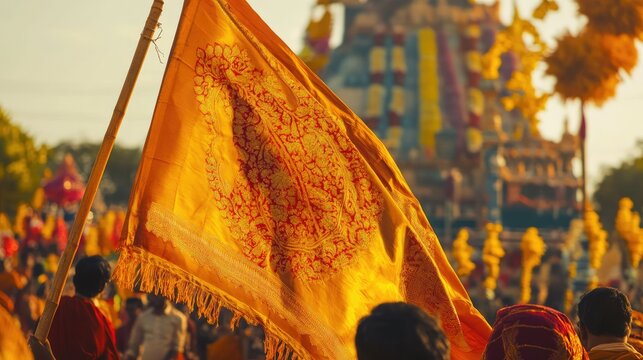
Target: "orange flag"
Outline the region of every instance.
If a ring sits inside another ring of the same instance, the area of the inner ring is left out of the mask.
[[[193,306],[203,315],[216,322],[221,305],[265,328],[267,358],[286,358],[290,354],[303,359],[355,359],[354,338],[358,320],[381,302],[404,301],[416,304],[438,318],[451,343],[453,359],[479,359],[491,329],[470,302],[469,297],[450,266],[427,219],[387,150],[361,120],[308,69],[243,0],[186,0],[140,166],[123,233],[123,245],[114,277],[124,287],[159,291],[174,300]]]

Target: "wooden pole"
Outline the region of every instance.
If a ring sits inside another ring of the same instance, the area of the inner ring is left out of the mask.
[[[102,144],[91,172],[86,189],[72,228],[69,235],[69,240],[59,262],[58,268],[54,278],[52,288],[46,302],[44,311],[35,333],[35,337],[42,342],[46,340],[65,285],[70,268],[78,248],[81,236],[109,158],[115,142],[116,137],[132,94],[134,87],[156,28],[164,4],[164,0],[154,0],[134,55],[119,97],[114,110]]]

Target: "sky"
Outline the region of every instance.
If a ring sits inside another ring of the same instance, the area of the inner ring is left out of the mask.
[[[99,141],[104,135],[152,0],[62,0],[52,1],[30,0],[0,2],[0,104],[12,118],[40,142],[53,145],[63,140],[80,141]],[[636,141],[643,138],[643,67],[639,65],[620,87],[616,98],[599,109],[590,108],[587,115],[589,123],[588,148],[590,179],[597,180],[603,167],[616,165],[635,153]],[[163,32],[156,43],[160,52],[157,56],[154,45],[150,49],[118,137],[118,142],[127,146],[143,146],[179,16],[182,0],[166,0],[161,20]],[[248,0],[258,13],[294,50],[300,49],[304,30],[309,19],[314,0]],[[556,139],[560,137],[564,119],[569,118],[573,131],[578,127],[578,104],[564,104],[555,98],[541,115],[541,131],[545,137]],[[577,31],[581,25],[573,0],[558,0],[561,8],[558,13],[537,24],[547,42],[553,45],[555,37],[567,31]],[[501,0],[503,21],[508,22],[512,17],[514,0]],[[519,0],[520,13],[527,16],[541,0]],[[551,90],[553,80],[540,75],[535,83],[543,90]],[[333,35],[335,44],[342,34],[339,25]]]

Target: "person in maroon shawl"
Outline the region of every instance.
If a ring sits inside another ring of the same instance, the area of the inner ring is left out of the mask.
[[[588,355],[585,351],[572,323],[567,316],[553,309],[544,306],[526,304],[510,306],[503,308],[498,311],[491,336],[484,352],[482,360],[493,360],[500,359],[509,360],[532,359],[589,360]]]
[[[95,299],[103,290],[110,277],[110,264],[100,256],[92,256],[81,259],[76,265],[76,271],[73,279],[76,295],[72,297],[63,296],[61,300],[53,321],[49,336],[52,351],[57,359],[75,360],[98,359],[104,360],[119,359],[116,345],[114,328],[108,319],[95,304]]]

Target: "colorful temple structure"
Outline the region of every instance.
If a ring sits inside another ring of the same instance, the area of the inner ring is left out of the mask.
[[[529,60],[519,52],[511,50],[511,42],[522,41],[524,25],[516,12],[513,24],[504,27],[499,20],[499,5],[477,5],[468,0],[395,0],[342,1],[320,0],[317,7],[324,13],[309,24],[302,57],[327,83],[369,126],[393,153],[405,176],[443,242],[450,243],[460,228],[473,229],[472,242],[481,244],[486,223],[502,224],[502,239],[517,246],[526,228],[537,227],[548,245],[562,244],[571,220],[578,217],[580,208],[577,196],[579,181],[572,171],[573,160],[577,155],[577,137],[566,128],[560,139],[553,141],[541,137],[533,119],[538,112],[524,103],[544,105],[532,92],[515,84],[524,77],[531,87],[531,75],[521,77]],[[340,1],[344,8],[344,34],[342,44],[333,50],[328,44],[333,23],[329,5]],[[488,57],[501,32],[509,46],[498,53],[498,60]],[[522,108],[506,103],[527,100],[533,96],[532,102],[523,101]]]

